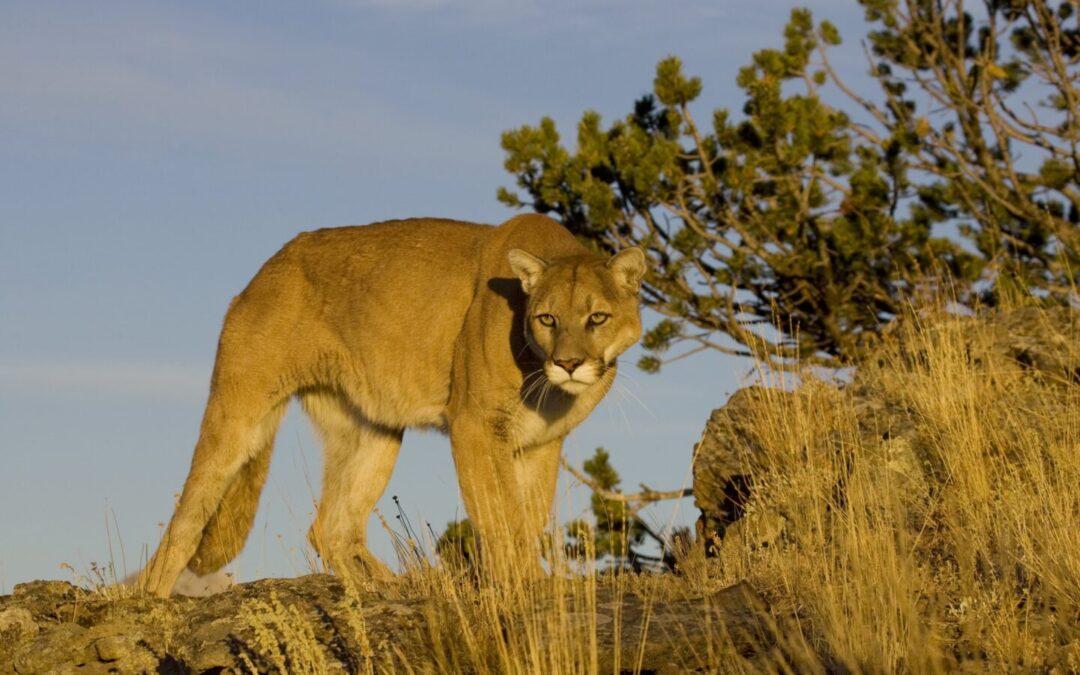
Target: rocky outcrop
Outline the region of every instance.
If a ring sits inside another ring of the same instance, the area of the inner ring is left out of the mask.
[[[177,673],[315,671],[364,672],[409,668],[410,672],[471,671],[468,660],[453,654],[468,636],[458,635],[463,608],[439,599],[400,591],[349,593],[339,579],[323,574],[291,579],[266,580],[240,585],[206,598],[152,598],[123,591],[128,597],[110,597],[109,592],[88,592],[64,582],[35,582],[16,586],[13,595],[0,597],[0,673]],[[692,599],[668,599],[613,592],[611,586],[600,583],[590,612],[556,593],[557,583],[536,595],[540,604],[526,616],[504,615],[502,631],[525,630],[523,622],[544,623],[546,613],[554,611],[569,628],[550,640],[576,635],[585,645],[595,633],[599,671],[626,669],[679,672],[714,669],[718,643],[733,644],[745,658],[770,660],[771,621],[756,594],[744,585]]]
[[[963,336],[959,346],[969,367],[987,378],[1014,377],[1019,373],[1033,384],[1031,408],[1052,416],[1058,388],[1080,386],[1080,313],[1070,308],[1024,308],[977,317],[951,316],[915,330],[902,321],[886,332],[880,358],[867,360],[844,385],[818,385],[832,389],[831,393],[812,392],[817,402],[834,394],[854,414],[860,438],[852,444],[867,451],[858,459],[866,470],[886,477],[904,498],[918,499],[927,494],[926,480],[935,470],[925,425],[920,425],[908,395],[887,379],[904,370],[924,367],[935,330]],[[724,406],[713,411],[694,452],[694,500],[700,511],[698,534],[709,554],[717,553],[722,540],[755,547],[769,544],[783,535],[786,525],[784,513],[764,507],[745,513],[755,478],[759,481],[775,469],[768,455],[761,416],[764,409],[793,410],[799,406],[798,396],[807,396],[807,391],[753,386],[736,391]],[[912,513],[919,513],[918,504],[912,504]],[[842,488],[843,476],[836,481]]]
[[[754,386],[737,390],[725,405],[712,412],[694,452],[693,475],[693,491],[695,504],[700,512],[697,527],[698,540],[705,545],[708,554],[714,553],[719,541],[725,538],[736,522],[743,522],[745,504],[749,496],[751,477],[768,470],[759,460],[766,454],[763,440],[759,434],[755,411],[777,397],[786,398],[792,395],[787,392]]]

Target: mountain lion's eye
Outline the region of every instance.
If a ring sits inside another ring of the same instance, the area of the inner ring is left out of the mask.
[[[603,312],[595,312],[590,315],[587,323],[591,326],[598,326],[604,323],[609,319],[610,316],[611,315]]]
[[[555,325],[556,321],[555,317],[550,314],[541,314],[536,316],[536,318],[542,326],[551,327]]]

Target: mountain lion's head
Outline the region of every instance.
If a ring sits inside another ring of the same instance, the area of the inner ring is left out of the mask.
[[[512,249],[507,256],[528,297],[525,326],[525,335],[530,348],[543,362],[543,369],[548,381],[570,394],[579,394],[599,381],[615,364],[617,357],[639,339],[641,332],[638,297],[641,279],[645,271],[645,255],[637,247],[622,251],[605,261],[594,256],[577,256],[544,260],[520,249]]]

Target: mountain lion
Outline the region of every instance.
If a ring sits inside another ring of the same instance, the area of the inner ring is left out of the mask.
[[[366,521],[390,478],[405,427],[435,427],[449,434],[463,501],[480,537],[483,564],[496,572],[539,574],[539,541],[552,509],[562,439],[586,417],[613,384],[617,357],[638,340],[641,330],[637,292],[646,267],[643,253],[634,247],[607,258],[589,251],[558,223],[540,215],[524,215],[496,227],[447,220],[414,219],[301,233],[269,259],[228,309],[222,330],[201,430],[183,492],[158,549],[138,581],[153,594],[168,595],[185,567],[202,576],[220,568],[239,553],[251,528],[266,475],[276,428],[291,397],[297,397],[320,435],[325,452],[322,495],[309,537],[321,557],[337,574],[382,578],[392,574],[366,547]]]

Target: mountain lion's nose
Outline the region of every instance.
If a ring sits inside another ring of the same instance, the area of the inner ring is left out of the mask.
[[[582,364],[582,359],[567,359],[563,360],[555,359],[554,363],[564,369],[568,374],[572,374],[575,369]]]

